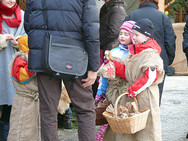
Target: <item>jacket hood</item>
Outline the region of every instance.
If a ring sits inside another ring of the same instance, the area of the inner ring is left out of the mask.
[[[28,59],[28,55],[27,53],[23,53],[21,50],[21,52],[17,52],[15,55],[14,57],[13,55],[13,59],[10,65],[9,69],[12,79],[17,82],[21,84],[24,84],[30,81],[30,80],[37,74],[33,72],[29,72],[28,69],[28,65],[27,61]]]
[[[156,41],[152,38],[152,39],[143,44],[132,44],[128,46],[129,48],[129,52],[133,55],[134,54],[138,54],[144,50],[151,48],[152,49],[156,50],[160,56],[161,50],[161,48]]]
[[[157,6],[156,3],[152,2],[149,2],[147,5],[147,2],[142,3],[139,7],[140,8],[141,8],[150,6],[156,8],[157,10]]]
[[[105,4],[107,8],[108,6],[110,8],[112,6],[117,5],[115,4],[124,5],[124,1],[122,0],[111,0]]]

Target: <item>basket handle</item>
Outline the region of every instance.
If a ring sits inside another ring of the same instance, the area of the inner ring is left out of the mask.
[[[117,105],[122,96],[130,94],[128,93],[124,93],[120,95],[119,95],[115,102],[114,109],[115,118],[117,118]],[[137,106],[138,106],[138,103],[135,97],[134,100]]]

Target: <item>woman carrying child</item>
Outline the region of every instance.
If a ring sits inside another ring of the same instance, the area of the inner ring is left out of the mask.
[[[120,64],[122,62],[114,61],[115,70],[118,77],[125,78],[128,82],[128,93],[130,98],[136,98],[138,102],[139,109],[142,110],[146,109],[150,109],[150,113],[149,113],[147,121],[146,128],[134,134],[129,135],[127,134],[116,133],[116,138],[114,141],[120,141],[124,140],[129,141],[162,141],[161,134],[161,127],[159,103],[159,92],[158,85],[163,79],[164,73],[163,66],[163,62],[160,56],[161,48],[157,43],[152,37],[154,27],[151,21],[146,18],[138,20],[132,28],[133,32],[133,39],[135,44],[129,46],[129,53],[124,60],[124,64]],[[109,137],[108,139],[110,141],[112,141]]]
[[[103,100],[103,97],[106,97],[109,103],[113,103],[114,104],[117,97],[121,94],[126,91],[126,80],[119,77],[117,77],[114,79],[108,79],[101,76],[99,81],[99,85],[97,94],[95,100],[96,98],[96,102]],[[132,32],[132,28],[135,23],[134,21],[125,21],[120,28],[119,33],[118,42],[119,40],[119,45],[113,49],[112,48],[111,52],[113,59],[120,61],[122,63],[123,63],[123,59],[126,57],[129,52],[128,45],[132,44],[132,39],[133,35]],[[102,125],[100,129],[97,133],[97,141],[102,141],[103,139],[104,132],[106,128],[109,125],[105,124],[107,125]],[[111,132],[110,127],[108,127],[107,130],[110,130],[107,134],[108,138],[109,137],[111,136]],[[99,69],[99,73],[100,75],[100,71]],[[111,139],[113,140],[112,137]]]

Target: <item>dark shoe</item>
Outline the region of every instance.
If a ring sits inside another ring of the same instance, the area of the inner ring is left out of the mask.
[[[0,141],[7,141],[8,134],[9,130],[9,124],[8,124],[1,122],[0,123]]]
[[[169,66],[168,66],[167,70],[167,74],[166,72],[167,76],[171,76],[174,75],[175,71],[175,69],[173,67]]]
[[[188,138],[188,133],[186,136],[187,140]]]
[[[69,114],[69,110],[70,109],[66,110],[66,112],[62,115],[58,113],[58,128],[60,129],[64,128],[65,129],[72,129],[71,123],[70,112]]]

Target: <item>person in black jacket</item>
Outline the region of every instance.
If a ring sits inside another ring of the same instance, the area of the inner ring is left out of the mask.
[[[183,50],[186,56],[187,60],[187,67],[188,65],[188,17],[187,15],[186,23],[184,28],[183,37]],[[186,136],[187,140],[188,138],[188,133]]]
[[[100,52],[99,39],[99,18],[97,13],[96,0],[46,0],[46,6],[45,10],[47,11],[48,27],[48,31],[53,35],[65,37],[83,41],[86,49],[88,53],[88,70],[86,74],[79,78],[74,81],[74,85],[72,88],[72,81],[67,81],[63,80],[77,116],[78,128],[78,136],[80,141],[95,141],[96,139],[95,119],[94,100],[91,85],[94,83],[97,76],[97,71],[99,67]],[[29,53],[28,60],[28,68],[30,72],[37,72],[38,85],[39,91],[40,108],[41,122],[41,137],[42,141],[58,141],[57,128],[57,107],[59,102],[61,91],[61,79],[54,77],[50,78],[51,76],[45,73],[42,67],[42,61],[43,55],[42,51],[44,42],[45,28],[44,24],[42,2],[45,2],[42,0],[27,0],[25,12],[25,19],[24,26],[26,31],[28,35]]]
[[[124,6],[124,1],[122,0],[105,0],[105,4],[101,7],[100,12],[100,49],[104,50],[103,51],[107,50],[111,50],[112,48],[112,46],[115,42],[118,36],[119,29],[123,22],[126,15],[126,13],[123,6]]]
[[[135,10],[128,15],[125,19],[126,21],[130,20],[137,21],[142,18],[149,18],[152,22],[154,26],[154,32],[153,37],[161,47],[161,57],[163,60],[165,73],[167,73],[168,69],[168,66],[172,64],[175,56],[175,44],[176,36],[173,29],[171,22],[168,16],[162,12],[158,10],[158,0],[139,0],[139,9]],[[159,90],[160,94],[159,99],[159,105],[161,104],[161,100],[165,78],[165,76],[163,82],[159,84]]]
[[[188,15],[187,17],[186,24],[185,25],[183,35],[183,50],[186,56],[187,60],[187,65],[188,63]]]
[[[104,0],[105,2],[105,4],[101,7],[100,12],[100,49],[100,65],[101,63],[102,65],[104,56],[103,55],[105,51],[106,50],[110,50],[112,49],[112,45],[117,41],[118,34],[120,26],[122,25],[125,17],[127,15],[124,9],[124,0]],[[95,98],[97,91],[98,85],[98,81],[96,80],[93,86],[93,95]]]

